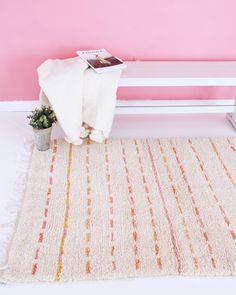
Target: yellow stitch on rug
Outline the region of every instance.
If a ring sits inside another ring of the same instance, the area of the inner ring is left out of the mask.
[[[64,253],[64,248],[66,237],[65,232],[68,228],[68,212],[70,203],[69,198],[70,200],[70,182],[71,172],[72,152],[72,144],[69,144],[67,171],[67,180],[66,199],[66,209],[65,207],[66,212],[64,218],[64,223],[63,228],[64,228],[61,239],[60,244],[60,248],[59,252],[58,259],[56,274],[56,281],[60,281],[61,277],[62,268],[63,266],[62,262]]]

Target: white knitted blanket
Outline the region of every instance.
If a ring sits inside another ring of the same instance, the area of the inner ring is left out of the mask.
[[[78,145],[82,143],[82,137],[84,137],[88,134],[91,139],[98,142],[102,142],[104,138],[108,137],[111,129],[116,101],[116,95],[119,79],[121,75],[121,70],[100,74],[98,74],[88,67],[86,63],[78,57],[63,60],[59,59],[52,60],[52,59],[47,60],[38,67],[39,84],[41,88],[40,97],[41,104],[50,104],[56,114],[58,121],[66,136],[65,139],[69,142]],[[84,123],[92,127],[87,134],[83,126]]]

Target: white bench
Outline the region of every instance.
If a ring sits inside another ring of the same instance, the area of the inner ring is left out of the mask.
[[[216,62],[204,62],[196,61],[192,62],[186,61],[163,62],[153,61],[131,61],[125,62],[127,66],[123,73],[119,83],[119,87],[143,87],[166,86],[170,87],[177,86],[236,86],[236,61]],[[175,113],[228,113],[227,117],[236,129],[235,97],[234,99],[208,100],[122,100],[118,100],[116,110],[116,114],[152,114]]]
[[[123,72],[122,76],[119,82],[119,87],[129,87],[180,86],[236,86],[236,61],[216,62],[202,62],[198,61],[190,62],[177,61],[173,62],[143,61],[126,62],[127,67]],[[124,100],[117,100],[116,114],[160,114],[183,113],[187,114],[194,113],[226,113],[228,118],[236,130],[236,98],[231,99],[209,100]],[[30,111],[38,105],[38,101],[14,101],[13,103],[5,102],[1,102],[0,107],[0,111]]]

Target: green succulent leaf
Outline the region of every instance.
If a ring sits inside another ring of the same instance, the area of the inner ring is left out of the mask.
[[[57,119],[55,114],[52,108],[49,106],[42,105],[41,108],[37,108],[31,112],[31,114],[27,116],[27,118],[29,121],[29,125],[36,129],[45,129],[50,127],[55,123],[57,122]]]

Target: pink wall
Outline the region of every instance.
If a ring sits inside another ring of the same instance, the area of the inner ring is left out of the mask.
[[[74,56],[77,49],[84,49],[104,47],[122,58],[129,60],[137,59],[144,60],[236,60],[236,0],[115,0],[42,0],[38,1],[28,0],[0,0],[0,100],[35,99],[38,94],[36,67],[47,58],[63,58]],[[149,90],[149,97],[164,98],[218,98],[236,96],[236,90],[227,88],[199,88],[173,89],[163,88]],[[119,96],[134,97],[138,92],[134,89],[119,91]],[[138,97],[148,98],[145,88]]]

